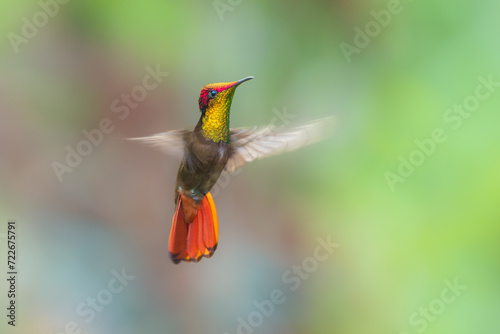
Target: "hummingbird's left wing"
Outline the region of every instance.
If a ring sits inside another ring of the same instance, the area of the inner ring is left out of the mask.
[[[158,148],[170,155],[177,156],[182,156],[184,152],[185,142],[186,136],[192,132],[181,128],[180,130],[173,130],[161,133],[146,137],[130,138],[128,139],[131,140],[138,141],[149,144]]]
[[[225,167],[226,172],[231,172],[251,161],[278,154],[288,152],[313,143],[323,139],[327,136],[332,133],[334,123],[334,117],[330,116],[307,123],[301,126],[283,129],[272,126],[230,129],[230,143],[232,151],[229,159]]]

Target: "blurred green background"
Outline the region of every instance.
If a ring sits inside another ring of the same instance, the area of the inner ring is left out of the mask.
[[[456,130],[443,118],[449,109],[474,95],[482,77],[500,81],[499,6],[498,1],[401,1],[398,12],[348,62],[341,49],[341,43],[355,44],[356,26],[363,30],[391,1],[166,1],[73,1],[58,5],[57,12],[14,49],[11,40],[42,8],[36,1],[3,1],[0,5],[0,116],[0,221],[18,220],[19,273],[18,326],[7,326],[3,311],[1,328],[14,333],[62,333],[71,321],[84,333],[238,333],[238,318],[247,319],[256,309],[254,302],[268,299],[275,288],[283,291],[287,299],[250,331],[257,333],[499,333],[500,291],[500,217],[499,92],[493,91]],[[233,127],[269,124],[276,116],[275,109],[292,114],[291,125],[334,114],[337,120],[336,132],[325,141],[292,153],[252,163],[218,187],[217,203],[220,225],[220,245],[214,257],[195,264],[174,265],[168,258],[167,243],[174,206],[172,197],[178,161],[148,147],[123,140],[178,128],[193,128],[198,119],[197,100],[200,88],[207,83],[233,81],[251,75],[256,78],[236,90],[230,121]],[[114,128],[60,183],[52,167],[54,161],[64,163],[67,145],[74,149],[83,138],[82,131],[96,129],[103,118],[111,119]],[[406,159],[419,148],[414,140],[424,140],[438,127],[448,136],[410,175],[390,189],[385,173],[397,173],[401,156]],[[111,108],[112,102],[141,84],[149,66],[170,74],[122,120]],[[340,246],[293,291],[281,276],[313,254],[319,238],[329,238]],[[135,278],[91,319],[78,313],[77,308],[106,289],[114,271],[123,269]],[[447,286],[456,280],[465,288],[449,303],[442,297],[453,295]],[[6,304],[6,282],[2,278],[2,310]],[[5,235],[0,234],[2,253],[6,254]]]

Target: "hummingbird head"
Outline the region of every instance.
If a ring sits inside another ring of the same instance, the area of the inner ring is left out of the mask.
[[[230,109],[235,90],[240,84],[254,78],[252,77],[247,77],[238,81],[225,83],[216,83],[207,85],[202,88],[199,99],[199,107],[202,114],[200,119],[203,135],[215,142],[223,141],[229,144],[229,119]]]

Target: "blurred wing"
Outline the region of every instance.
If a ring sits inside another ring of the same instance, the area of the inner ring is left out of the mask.
[[[327,136],[332,133],[335,122],[333,116],[319,119],[300,126],[287,129],[282,129],[271,126],[248,128],[239,128],[230,130],[230,140],[232,152],[225,168],[226,172],[231,172],[251,161],[269,156],[288,152],[313,143],[323,139]]]
[[[151,136],[145,137],[133,138],[129,138],[129,140],[137,141],[145,143],[151,145],[160,149],[169,155],[180,156],[184,153],[185,141],[186,135],[190,133],[190,131],[182,129],[180,130],[174,130],[156,134]]]

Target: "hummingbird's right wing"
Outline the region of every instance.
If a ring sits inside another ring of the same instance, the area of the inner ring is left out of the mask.
[[[332,132],[335,117],[331,116],[307,123],[301,126],[283,129],[272,126],[230,129],[230,143],[232,151],[225,168],[226,172],[231,172],[251,161],[278,154],[288,152],[313,143],[323,139]]]
[[[147,144],[151,145],[160,149],[166,153],[177,157],[181,157],[184,153],[185,141],[186,136],[192,132],[184,129],[178,130],[173,130],[161,133],[146,137],[133,138],[129,138],[129,140],[139,141]]]

